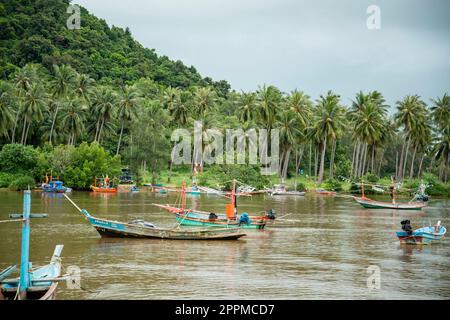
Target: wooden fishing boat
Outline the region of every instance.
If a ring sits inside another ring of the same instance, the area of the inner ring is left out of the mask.
[[[47,183],[43,183],[42,186],[42,188],[44,192],[53,193],[61,193],[70,192],[73,190],[70,188],[66,188],[68,187],[63,186],[63,181],[53,180]]]
[[[338,194],[334,191],[330,191],[319,188],[315,190],[316,195],[317,194],[324,195],[334,195]]]
[[[135,220],[127,223],[103,219],[95,217],[89,214],[87,210],[79,208],[70,198],[65,195],[65,196],[86,218],[89,222],[99,233],[103,237],[115,237],[138,238],[151,238],[160,239],[183,240],[236,240],[246,235],[237,228],[231,229],[224,228],[220,229],[189,229],[189,230],[177,228],[170,229],[164,228],[159,228],[148,222],[141,220]]]
[[[429,226],[420,228],[413,231],[408,231],[407,228],[404,228],[405,224],[403,223],[406,222],[409,226],[409,220],[402,221],[402,231],[397,231],[396,234],[401,244],[430,244],[438,241],[444,238],[446,232],[446,228],[440,225],[440,221],[434,226]]]
[[[22,235],[21,252],[20,275],[18,278],[6,279],[16,270],[16,266],[11,266],[0,272],[0,299],[17,299],[21,300],[30,299],[49,300],[55,298],[58,282],[65,279],[60,278],[61,272],[61,253],[63,249],[63,245],[56,245],[53,255],[49,264],[33,270],[31,269],[29,259],[30,219],[31,216],[30,211],[30,190],[24,191],[24,211],[22,217]]]
[[[103,193],[117,193],[118,189],[117,188],[107,187],[101,187],[91,186],[91,190],[94,192]]]
[[[244,212],[239,215],[237,213],[237,199],[235,189],[235,180],[233,180],[233,187],[230,199],[232,200],[226,207],[226,214],[221,214],[191,209],[186,209],[185,184],[183,183],[181,202],[179,207],[170,205],[152,204],[174,214],[179,224],[189,226],[198,226],[217,227],[234,228],[236,227],[250,229],[263,229],[266,225],[268,220],[275,220],[275,210],[270,210],[263,216],[252,216]]]
[[[426,207],[426,204],[422,202],[418,202],[396,203],[396,195],[394,182],[391,190],[392,202],[386,202],[373,200],[365,197],[364,192],[364,183],[361,184],[362,196],[360,197],[353,197],[359,204],[365,208],[378,209],[384,209],[407,210],[420,210],[424,207]]]
[[[306,192],[294,191],[288,191],[285,186],[286,185],[274,185],[274,188],[268,192],[270,195],[275,196],[281,195],[288,196],[303,196],[307,193]]]
[[[424,207],[426,207],[426,204],[422,202],[397,203],[393,202],[387,202],[377,201],[364,197],[353,197],[359,204],[365,208],[378,209],[385,209],[408,210],[420,210]]]

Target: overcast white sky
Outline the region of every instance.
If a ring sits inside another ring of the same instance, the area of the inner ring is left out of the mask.
[[[96,16],[104,19],[111,25],[130,28],[132,34],[143,46],[156,49],[157,53],[193,66],[204,76],[209,76],[216,80],[226,79],[234,89],[247,91],[257,89],[258,85],[273,84],[286,92],[296,89],[305,91],[314,98],[330,89],[342,95],[344,103],[349,103],[357,91],[379,90],[384,94],[388,102],[393,104],[407,94],[420,94],[428,104],[429,99],[450,91],[450,0],[317,0],[313,1],[293,0],[127,0],[74,0]],[[369,30],[366,25],[368,5],[377,4],[381,10],[381,30]]]

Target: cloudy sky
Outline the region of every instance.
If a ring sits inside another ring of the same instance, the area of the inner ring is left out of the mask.
[[[420,94],[428,103],[430,98],[450,91],[450,0],[309,0],[108,0],[73,0],[95,15],[106,20],[110,25],[129,27],[134,37],[145,47],[155,48],[158,53],[194,66],[204,76],[209,76],[216,80],[226,79],[235,90],[251,91],[263,84],[274,84],[287,93],[295,88],[305,91],[315,99],[318,95],[331,89],[342,95],[344,103],[349,103],[357,91],[380,90],[391,105],[406,94]],[[370,15],[366,11],[369,5],[378,5],[381,11],[381,30],[368,30],[366,22]]]

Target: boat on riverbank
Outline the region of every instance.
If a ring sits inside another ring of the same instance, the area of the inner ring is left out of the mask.
[[[275,210],[269,210],[265,215],[261,216],[250,215],[245,212],[237,215],[237,199],[235,186],[236,184],[233,178],[233,186],[230,199],[230,203],[226,206],[226,214],[217,214],[213,212],[209,212],[186,208],[185,186],[184,182],[181,193],[181,203],[177,206],[156,204],[152,204],[163,209],[175,215],[177,222],[182,225],[191,226],[224,227],[227,228],[234,228],[236,227],[250,229],[264,229],[268,220],[275,220]]]
[[[66,188],[68,187],[63,186],[63,182],[58,180],[52,180],[47,183],[43,183],[42,185],[42,189],[44,192],[51,193],[61,193],[70,192],[73,190],[70,188]]]
[[[338,192],[325,190],[321,188],[317,188],[315,191],[316,194],[325,195],[336,195],[337,193]]]
[[[279,185],[274,185],[273,189],[272,189],[268,191],[269,195],[274,196],[303,196],[307,193],[306,192],[296,191],[289,191],[287,190],[285,185],[281,184],[277,184]]]
[[[396,234],[401,244],[415,244],[413,245],[422,244],[430,244],[439,241],[444,238],[446,232],[446,228],[440,225],[440,220],[436,225],[419,228],[411,232],[410,221],[405,219],[402,223],[402,231],[397,231]]]
[[[68,197],[64,195],[86,218],[102,237],[140,238],[166,239],[175,240],[236,240],[246,235],[237,228],[231,229],[227,228],[217,229],[188,229],[174,228],[170,229],[157,227],[150,223],[143,220],[135,220],[128,222],[121,222],[94,217],[86,209],[81,209]]]
[[[61,253],[63,249],[63,245],[56,245],[53,255],[49,264],[32,270],[29,260],[30,224],[30,217],[39,217],[30,213],[31,200],[30,197],[30,190],[24,191],[24,206],[22,218],[21,263],[20,261],[20,276],[16,278],[7,279],[16,269],[15,265],[8,267],[0,272],[0,299],[17,300],[35,299],[42,300],[50,300],[55,298],[58,282],[65,279],[60,278],[61,272]]]

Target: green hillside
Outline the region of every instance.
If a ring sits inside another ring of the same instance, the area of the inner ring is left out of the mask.
[[[193,66],[188,67],[180,61],[173,61],[165,56],[158,56],[154,49],[147,49],[134,40],[129,30],[116,27],[109,27],[105,20],[97,18],[81,7],[81,30],[69,30],[65,24],[70,15],[66,11],[69,4],[69,0],[10,0],[0,2],[0,35],[1,39],[0,56],[1,78],[8,78],[18,67],[22,67],[28,63],[40,63],[50,71],[54,64],[60,65],[65,64],[71,66],[80,73],[87,74],[95,80],[101,80],[101,83],[130,82],[143,77],[151,79],[165,86],[179,87],[184,88],[191,86],[205,86],[210,85],[217,88],[222,93],[226,93],[230,86],[224,81],[214,82],[209,78],[203,78]]]

